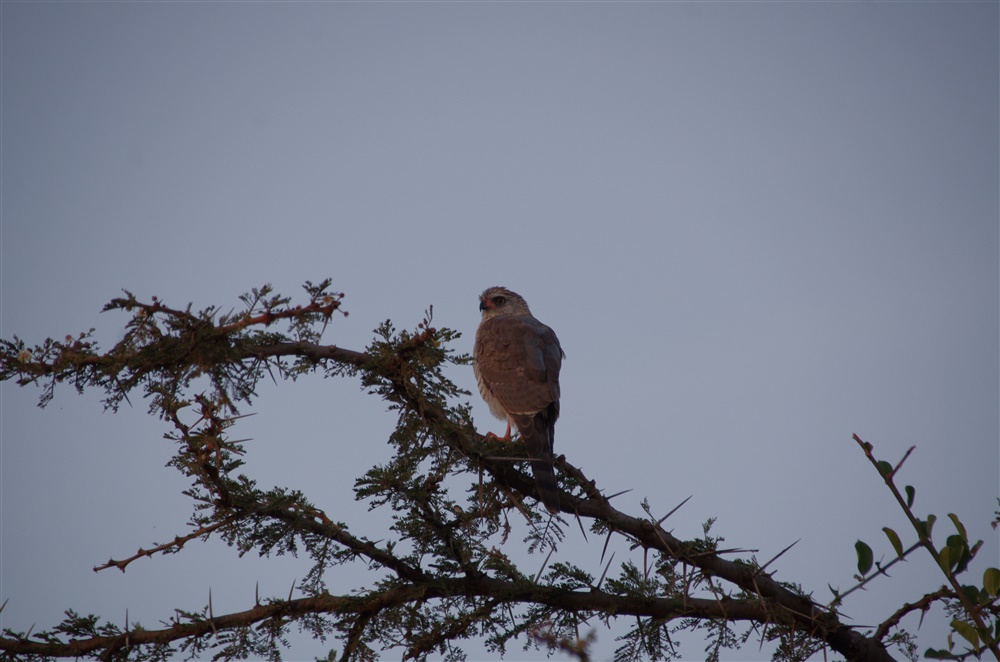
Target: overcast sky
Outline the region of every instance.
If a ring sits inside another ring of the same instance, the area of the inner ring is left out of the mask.
[[[694,498],[670,520],[675,536],[696,537],[709,516],[727,546],[754,549],[764,561],[797,539],[801,541],[774,565],[779,580],[797,582],[822,602],[853,583],[855,539],[865,539],[886,560],[893,554],[880,529],[889,525],[910,541],[904,518],[850,436],[856,432],[893,463],[915,444],[901,479],[915,486],[917,515],[938,514],[937,539],[950,535],[949,511],[986,542],[971,579],[998,562],[997,534],[988,527],[1000,488],[998,312],[998,4],[994,2],[464,3],[2,2],[0,335],[36,341],[93,328],[106,348],[122,337],[126,317],[98,311],[123,288],[176,305],[237,307],[239,294],[269,281],[285,294],[330,275],[351,314],[328,330],[326,341],[362,350],[382,319],[412,329],[433,304],[436,324],[464,332],[455,349],[470,352],[480,290],[499,283],[523,294],[539,318],[555,329],[566,352],[556,449],[610,492],[632,489],[617,505],[637,516],[644,497],[662,514],[690,495]],[[139,397],[115,415],[102,412],[99,393],[78,396],[66,386],[46,410],[35,408],[38,390],[0,384],[0,590],[2,627],[54,626],[65,608],[154,627],[178,608],[199,610],[212,592],[215,614],[249,608],[258,582],[261,595],[284,596],[309,565],[301,561],[240,559],[223,544],[192,544],[182,553],[95,575],[91,567],[184,532],[190,509],[182,476],[164,465],[174,449]],[[255,416],[236,427],[235,437],[253,437],[246,472],[261,484],[295,487],[361,536],[385,538],[384,517],[352,501],[353,479],[388,455],[393,416],[353,382],[317,379],[263,385]],[[852,623],[874,625],[943,582],[929,559],[918,558],[844,605]],[[563,546],[581,566],[599,576],[602,543],[585,543],[576,532]],[[937,611],[921,629],[920,648],[944,646],[945,618]],[[289,660],[323,654],[331,646],[296,637]],[[474,395],[476,422],[483,432],[498,426]],[[615,635],[599,630],[595,653],[610,658]],[[455,368],[452,379],[475,392],[471,368]],[[701,642],[684,640],[685,657],[703,658]],[[754,641],[729,660],[761,656]]]

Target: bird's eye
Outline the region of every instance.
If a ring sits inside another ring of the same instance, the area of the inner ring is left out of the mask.
[[[503,305],[506,301],[505,297],[501,296],[496,296],[491,300],[497,305]]]

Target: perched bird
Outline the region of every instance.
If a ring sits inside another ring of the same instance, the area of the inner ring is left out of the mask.
[[[480,297],[481,322],[477,330],[473,353],[475,374],[480,392],[492,414],[508,423],[504,440],[510,441],[511,426],[516,428],[525,444],[541,500],[551,513],[559,512],[558,490],[552,465],[555,422],[559,415],[559,374],[562,360],[565,355],[553,330],[533,317],[525,300],[519,295],[503,287],[492,287],[485,290]]]

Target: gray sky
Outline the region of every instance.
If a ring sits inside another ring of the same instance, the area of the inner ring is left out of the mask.
[[[675,536],[696,537],[709,516],[728,546],[757,549],[761,561],[800,540],[776,565],[779,580],[799,582],[822,602],[853,583],[855,538],[866,539],[887,560],[892,553],[880,527],[914,535],[850,436],[857,432],[892,462],[916,444],[902,479],[917,487],[916,513],[958,514],[973,535],[987,539],[973,578],[1000,555],[990,520],[1000,488],[998,413],[998,4],[994,2],[658,3],[2,3],[1,333],[35,342],[95,327],[106,348],[121,338],[126,319],[98,311],[123,288],[176,305],[236,307],[238,294],[267,282],[292,295],[303,281],[332,277],[352,315],[334,323],[325,340],[360,350],[385,317],[412,329],[432,304],[436,323],[463,331],[457,350],[470,351],[480,290],[501,283],[525,295],[537,316],[556,330],[567,353],[556,448],[611,492],[633,488],[618,504],[635,515],[644,496],[662,513],[693,494],[672,520]],[[308,565],[293,559],[240,559],[222,544],[191,545],[180,555],[137,562],[124,574],[90,568],[181,533],[190,510],[181,475],[163,466],[174,450],[138,398],[116,415],[102,412],[98,394],[79,396],[64,387],[47,410],[36,409],[37,391],[3,384],[0,437],[0,592],[3,628],[51,627],[67,607],[154,627],[178,608],[199,609],[212,591],[215,613],[248,608],[255,593],[283,596]],[[383,538],[385,518],[352,501],[352,479],[385,457],[393,416],[353,383],[317,379],[263,386],[254,417],[235,429],[254,438],[246,472],[261,483],[294,486],[358,533]],[[943,582],[929,560],[919,557],[845,605],[853,623],[874,625]],[[602,543],[584,544],[578,533],[564,544],[576,562],[599,575]],[[945,644],[939,612],[921,630],[920,649]],[[289,660],[321,654],[331,646],[297,638]],[[483,431],[498,426],[475,395],[476,420]],[[598,632],[597,656],[611,657],[614,635]],[[704,656],[698,640],[681,648],[692,660]],[[471,368],[452,377],[474,392]],[[952,532],[946,519],[936,526],[939,541]],[[734,660],[759,654],[754,642]]]

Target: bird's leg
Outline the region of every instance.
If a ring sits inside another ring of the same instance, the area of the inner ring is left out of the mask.
[[[489,432],[485,435],[487,439],[490,439],[503,442],[511,442],[511,425],[508,419],[508,422],[506,432],[504,437],[497,437],[493,432]]]

